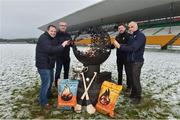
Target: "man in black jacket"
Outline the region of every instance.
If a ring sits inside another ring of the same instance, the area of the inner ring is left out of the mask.
[[[127,57],[126,52],[122,51],[119,49],[117,49],[116,53],[117,59],[116,63],[117,61],[118,75],[118,84],[121,85],[122,85],[123,71],[123,66],[124,66],[126,74],[127,84],[127,90],[130,90],[131,88],[130,80],[129,77],[128,72]],[[120,44],[127,44],[130,38],[130,34],[126,32],[126,28],[125,25],[121,24],[120,26],[119,24],[118,30],[119,34],[116,36],[115,40]],[[112,47],[113,48],[115,48],[114,44]]]
[[[46,32],[42,34],[39,38],[38,43],[37,41],[36,52],[36,66],[40,75],[41,79],[41,83],[40,94],[39,101],[42,107],[48,108],[50,107],[48,103],[48,99],[51,95],[51,88],[54,78],[53,79],[54,74],[53,70],[55,62],[55,53],[63,54],[62,53],[63,49],[64,51],[65,46],[69,45],[69,41],[66,41],[61,44],[56,44],[56,41],[55,43],[54,39],[56,35],[56,27],[52,25],[49,25]]]
[[[70,62],[70,45],[69,45],[65,47],[63,51],[63,54],[56,54],[56,66],[55,81],[55,86],[57,87],[58,80],[60,77],[62,67],[63,65],[64,71],[64,79],[68,79],[69,74]],[[59,25],[59,31],[58,31],[56,36],[56,40],[58,44],[62,44],[64,41],[69,40],[69,41],[72,40],[71,36],[66,31],[67,27],[67,23],[65,22],[60,22]]]
[[[131,69],[132,85],[132,89],[131,93],[130,98],[132,98],[132,103],[138,104],[140,102],[141,98],[142,88],[141,89],[140,79],[141,69],[143,65],[144,61],[144,59],[143,57],[145,48],[146,38],[144,34],[140,31],[138,30],[138,26],[136,22],[130,22],[128,26],[129,28],[129,30],[133,35],[132,41],[131,39],[128,43],[129,44],[120,44],[116,41],[114,41],[114,44],[116,47],[117,48],[128,53],[127,59],[130,64],[131,62]]]

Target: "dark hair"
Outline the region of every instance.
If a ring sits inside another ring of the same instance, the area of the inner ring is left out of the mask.
[[[119,23],[118,25],[119,26],[117,27],[122,26],[126,27],[127,26],[123,23]]]
[[[54,27],[56,30],[56,26],[52,25],[48,25],[47,30],[51,29],[50,28],[50,27]]]

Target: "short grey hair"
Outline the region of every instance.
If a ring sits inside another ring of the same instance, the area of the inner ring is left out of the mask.
[[[133,25],[134,27],[138,29],[138,25],[137,22],[133,21],[132,20],[129,24],[129,25]]]

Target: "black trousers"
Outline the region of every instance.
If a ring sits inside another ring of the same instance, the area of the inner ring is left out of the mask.
[[[122,85],[123,73],[123,67],[124,65],[126,75],[127,83],[127,87],[130,88],[131,88],[130,75],[129,71],[130,73],[129,64],[127,64],[125,60],[122,58],[117,58],[117,63],[118,77],[118,85]]]
[[[137,62],[135,63],[131,63],[129,68],[131,69],[130,72],[131,78],[130,78],[132,83],[132,87],[131,94],[130,96],[134,98],[141,98],[141,96],[142,90],[140,81],[141,69],[143,65],[143,62]]]
[[[125,65],[125,69],[127,82],[127,88],[130,89],[132,88],[132,74],[131,70],[132,72],[132,68],[131,64],[127,63]]]
[[[68,79],[69,73],[70,63],[70,59],[57,59],[56,62],[56,67],[55,78],[56,82],[60,77],[61,71],[63,66],[64,70],[64,79]]]

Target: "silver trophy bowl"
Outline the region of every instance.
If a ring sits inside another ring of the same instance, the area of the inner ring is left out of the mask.
[[[73,66],[72,68],[73,74],[74,72],[73,79],[80,80],[81,80],[81,78],[80,73],[85,72],[89,71],[88,70],[88,67],[80,66]]]

